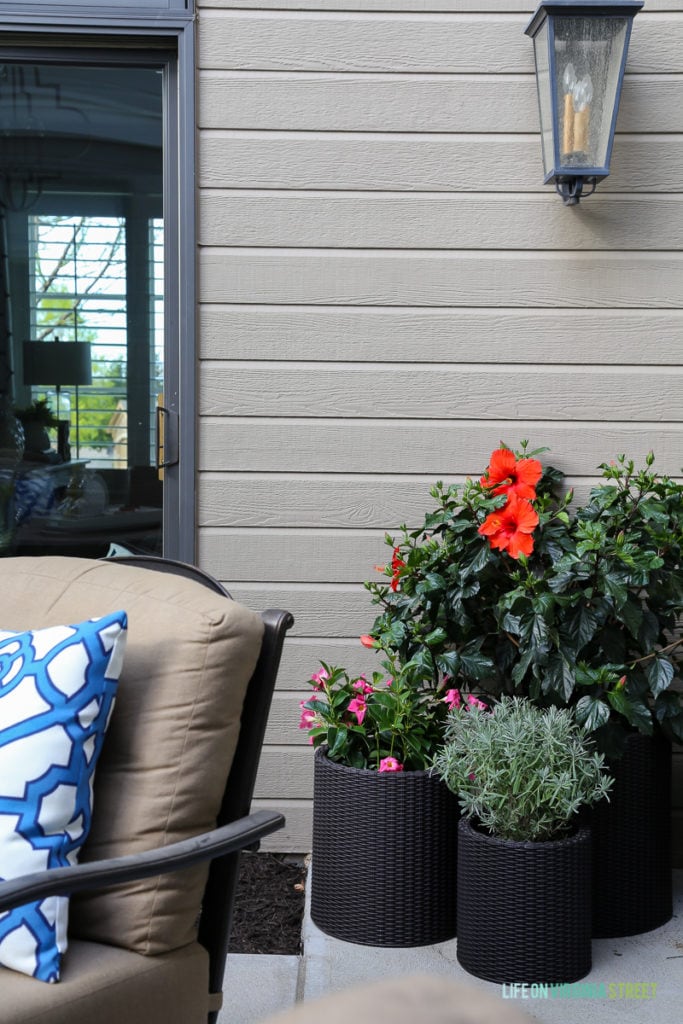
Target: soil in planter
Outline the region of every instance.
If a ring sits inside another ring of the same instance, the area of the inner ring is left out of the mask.
[[[301,950],[301,928],[304,910],[306,868],[302,859],[295,859],[282,854],[244,852],[241,859],[229,951],[235,953],[297,955]]]

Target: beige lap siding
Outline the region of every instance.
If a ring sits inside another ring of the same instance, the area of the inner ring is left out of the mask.
[[[271,715],[257,791],[257,804],[285,809],[289,824],[268,845],[293,852],[310,849],[311,761],[305,735],[297,731],[298,703],[319,657],[360,670],[373,662],[356,641],[375,615],[361,584],[385,556],[384,532],[422,520],[431,482],[480,473],[498,440],[545,445],[580,497],[587,493],[601,461],[623,451],[640,460],[653,447],[661,470],[676,474],[683,463],[683,175],[683,0],[650,0],[635,20],[611,174],[592,198],[568,210],[542,182],[532,47],[523,30],[535,4],[524,0],[432,0],[417,14],[413,0],[202,0],[198,3],[199,217],[199,555],[240,600],[254,607],[285,606],[295,614]],[[676,860],[683,865],[683,761],[676,755],[675,788]]]

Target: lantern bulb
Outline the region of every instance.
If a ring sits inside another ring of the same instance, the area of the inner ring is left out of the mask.
[[[564,70],[563,79],[564,93],[570,93],[573,91],[576,81],[576,72],[573,63],[569,62]]]
[[[572,91],[575,110],[579,112],[583,111],[593,98],[593,87],[590,75],[587,75],[575,83]]]

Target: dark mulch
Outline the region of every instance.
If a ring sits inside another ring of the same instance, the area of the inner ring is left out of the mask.
[[[304,910],[305,865],[302,860],[295,860],[281,854],[246,852],[242,854],[230,943],[230,953],[298,954],[301,948],[301,926]]]

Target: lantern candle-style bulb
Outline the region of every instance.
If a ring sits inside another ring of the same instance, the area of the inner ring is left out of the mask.
[[[588,153],[588,146],[590,103],[593,97],[593,87],[590,75],[586,75],[575,84],[573,91],[573,101],[575,110],[573,132],[573,143],[574,151],[578,153]]]
[[[563,155],[568,156],[573,152],[574,132],[574,114],[573,91],[576,85],[576,73],[573,63],[569,62],[566,66],[563,75],[564,103],[562,127],[562,151]]]
[[[566,66],[563,75],[563,87],[565,93],[571,93],[576,83],[576,72],[573,63],[569,62]]]

